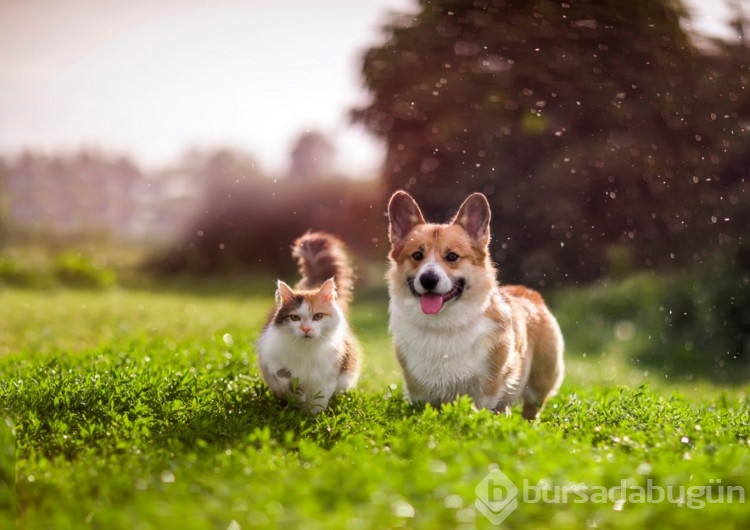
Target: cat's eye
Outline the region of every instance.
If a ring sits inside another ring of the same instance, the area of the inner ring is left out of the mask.
[[[460,258],[459,257],[456,253],[452,252],[451,252],[446,255],[445,259],[450,262],[454,262],[458,260]]]
[[[313,316],[313,320],[316,321],[321,320],[323,317],[324,316],[323,313],[315,313]]]
[[[416,261],[420,261],[424,259],[424,256],[422,252],[420,251],[415,251],[411,256],[412,259]]]
[[[292,321],[300,321],[301,319],[299,315],[296,315],[292,314],[291,316],[290,314],[288,318]]]

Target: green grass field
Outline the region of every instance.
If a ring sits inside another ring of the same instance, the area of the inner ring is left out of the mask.
[[[387,332],[386,298],[381,287],[359,292],[351,318],[365,350],[365,366],[358,391],[336,398],[331,408],[315,417],[276,404],[258,378],[253,345],[272,300],[272,283],[235,281],[211,286],[182,283],[155,289],[57,290],[0,290],[0,398],[4,411],[0,458],[0,528],[39,529],[101,529],[392,528],[494,528],[475,506],[478,484],[493,470],[501,470],[519,489],[516,509],[509,505],[502,528],[750,528],[750,433],[750,406],[745,365],[725,370],[734,376],[722,381],[708,371],[669,370],[677,357],[667,354],[664,367],[634,353],[648,347],[644,320],[607,316],[591,309],[600,294],[590,290],[551,297],[567,339],[568,376],[560,394],[550,402],[537,423],[523,422],[517,410],[511,418],[474,410],[466,399],[438,410],[407,405]],[[669,494],[662,502],[649,502],[640,494],[651,486]],[[495,501],[506,490],[493,489]]]

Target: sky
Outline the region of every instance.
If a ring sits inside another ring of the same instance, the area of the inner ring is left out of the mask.
[[[363,176],[377,174],[385,148],[359,126],[349,124],[348,109],[368,100],[359,75],[360,59],[366,47],[380,43],[380,29],[390,11],[413,11],[416,0],[278,0],[274,1],[178,0],[0,0],[0,154],[10,155],[27,148],[46,152],[92,148],[130,156],[143,167],[156,169],[176,162],[191,147],[207,148],[227,146],[254,154],[264,172],[284,173],[294,140],[307,129],[327,133],[336,147],[336,168],[343,173]],[[722,1],[689,0],[695,14],[693,29],[702,33],[727,36],[723,23],[727,13]]]

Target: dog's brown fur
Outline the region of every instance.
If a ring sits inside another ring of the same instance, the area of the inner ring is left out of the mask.
[[[518,399],[523,399],[523,418],[532,419],[537,416],[546,399],[557,391],[563,376],[563,338],[556,320],[538,292],[522,286],[498,286],[495,271],[489,256],[489,232],[490,206],[483,194],[475,193],[467,198],[452,221],[445,224],[427,223],[415,201],[406,192],[400,191],[392,195],[389,205],[389,234],[392,246],[388,276],[391,320],[390,328],[411,399],[439,404],[451,401],[459,394],[469,394],[478,406],[509,413],[510,405]],[[414,288],[426,266],[440,275],[446,285],[463,285],[460,295],[445,292],[445,301],[437,314],[424,314],[420,309],[421,294]]]

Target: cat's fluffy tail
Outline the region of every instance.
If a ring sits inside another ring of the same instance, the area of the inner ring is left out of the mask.
[[[302,278],[296,287],[300,289],[315,289],[328,279],[333,278],[336,284],[339,304],[345,311],[352,299],[355,276],[352,265],[347,253],[347,248],[343,241],[332,235],[324,232],[308,232],[296,240],[292,246],[292,255],[296,260]]]

